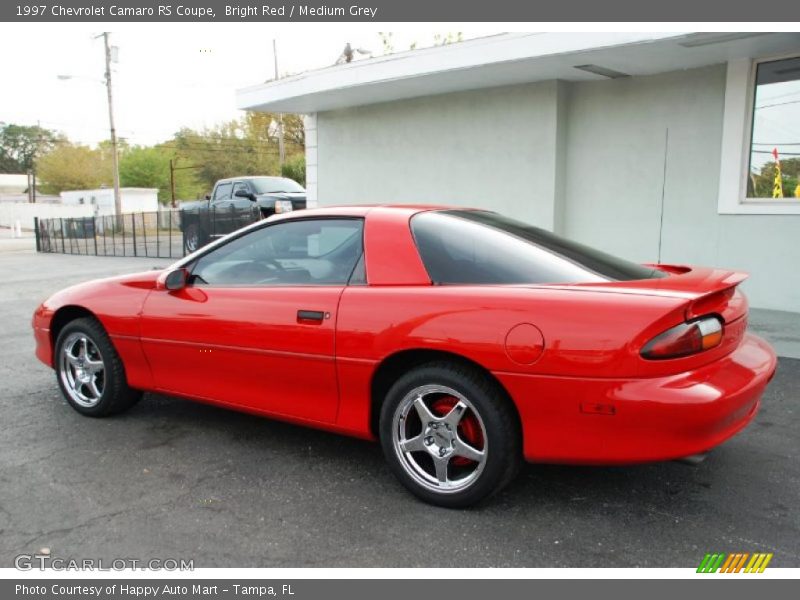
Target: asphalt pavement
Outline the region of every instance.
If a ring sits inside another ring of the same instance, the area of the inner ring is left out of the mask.
[[[474,510],[448,510],[424,505],[406,493],[386,469],[378,445],[150,393],[127,414],[105,420],[81,417],[62,400],[53,373],[35,359],[29,319],[42,298],[67,285],[92,278],[164,266],[165,260],[34,254],[25,246],[0,246],[0,339],[3,348],[0,383],[0,567],[13,566],[14,556],[49,548],[52,556],[67,558],[192,558],[196,567],[613,567],[696,567],[706,552],[774,552],[771,566],[800,567],[800,416],[800,361],[783,357],[754,423],[695,467],[673,462],[643,466],[606,468],[529,465],[509,488]]]

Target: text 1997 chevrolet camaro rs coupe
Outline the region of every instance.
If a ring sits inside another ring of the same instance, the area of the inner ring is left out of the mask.
[[[585,464],[623,464],[674,459],[705,452],[740,431],[754,416],[777,361],[768,344],[747,332],[747,300],[737,287],[746,275],[730,270],[630,263],[491,212],[436,207],[386,206],[314,209],[270,218],[225,237],[165,269],[85,283],[54,294],[36,310],[33,320],[38,359],[55,369],[59,386],[73,408],[86,416],[107,416],[128,409],[146,390],[175,395],[364,438],[379,439],[391,469],[409,490],[426,501],[452,507],[469,505],[504,487],[523,461]]]

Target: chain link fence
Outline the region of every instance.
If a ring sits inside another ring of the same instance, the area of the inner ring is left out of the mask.
[[[255,210],[237,210],[231,207],[223,210],[205,210],[201,211],[169,210],[80,218],[63,218],[35,219],[36,248],[38,252],[109,256],[165,258],[180,258],[217,237],[224,235],[260,219],[260,214]]]

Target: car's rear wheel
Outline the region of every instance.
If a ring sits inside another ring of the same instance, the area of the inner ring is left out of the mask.
[[[447,507],[463,507],[471,505],[502,489],[515,475],[521,462],[521,438],[516,415],[509,401],[495,383],[476,369],[449,362],[437,362],[419,367],[401,377],[390,389],[382,406],[379,428],[383,450],[391,469],[405,487],[424,501]]]
[[[105,331],[98,321],[88,317],[74,320],[67,324],[59,333],[55,349],[55,366],[58,384],[67,402],[78,412],[87,416],[99,417],[113,415],[128,409],[140,399],[142,393],[128,386],[122,362]]]

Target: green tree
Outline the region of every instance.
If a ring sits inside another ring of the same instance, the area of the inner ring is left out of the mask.
[[[306,182],[306,173],[305,156],[301,154],[297,154],[286,161],[281,170],[282,176],[292,179],[304,186]]]
[[[90,189],[113,185],[113,177],[110,151],[103,147],[93,148],[83,145],[66,143],[58,145],[50,152],[38,160],[38,177],[42,182],[41,187],[42,193],[55,194],[65,190]]]
[[[759,172],[751,173],[748,183],[748,197],[755,198],[771,198],[772,196],[777,164],[773,161],[763,164]],[[793,198],[797,184],[800,179],[800,158],[781,159],[781,170],[783,189],[783,196],[786,198]]]
[[[8,124],[0,128],[0,172],[7,173],[24,173],[34,169],[34,164],[37,158],[49,152],[58,144],[66,141],[64,136],[54,131],[37,126],[25,126],[13,124]]]
[[[171,141],[163,145],[174,150],[185,162],[198,167],[194,172],[197,181],[209,192],[218,179],[243,175],[279,175],[278,115],[274,113],[246,113],[243,117],[200,131],[181,129]],[[295,156],[304,154],[305,135],[302,116],[286,113],[283,117],[285,146],[287,161]]]
[[[165,204],[171,202],[172,195],[169,164],[172,159],[174,167],[175,195],[177,201],[194,199],[203,194],[204,185],[198,182],[193,169],[182,168],[191,166],[180,160],[174,149],[159,145],[154,147],[134,146],[124,151],[120,158],[120,182],[123,187],[136,187],[157,188],[159,201]]]
[[[167,189],[169,185],[169,162],[170,156],[157,147],[134,146],[122,153],[119,160],[120,186],[127,187],[159,188],[159,199],[161,199],[161,189]]]

